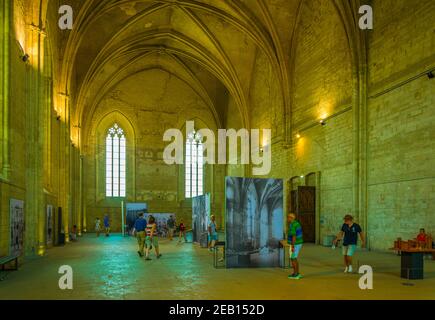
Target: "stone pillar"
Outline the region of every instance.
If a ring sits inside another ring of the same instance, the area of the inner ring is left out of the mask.
[[[77,224],[79,236],[83,235],[82,234],[83,226],[83,155],[79,155],[79,171],[78,192],[78,196],[77,203],[78,201],[77,220]]]
[[[28,25],[26,43],[30,44],[28,47],[29,61],[27,66],[26,75],[27,79],[26,83],[27,89],[26,137],[27,143],[26,150],[27,154],[26,173],[26,194],[25,209],[27,230],[26,231],[26,254],[36,254],[43,255],[45,251],[45,212],[44,208],[43,179],[43,145],[45,134],[44,123],[43,89],[42,72],[44,37],[44,33],[39,27],[32,25]]]
[[[59,93],[61,111],[60,114],[61,121],[60,128],[60,161],[59,176],[60,180],[59,195],[59,203],[62,208],[62,215],[63,227],[65,235],[65,241],[69,243],[69,197],[70,189],[69,185],[70,167],[70,156],[71,144],[69,134],[69,96],[65,93]]]
[[[0,157],[0,174],[4,180],[8,180],[10,170],[9,157],[9,109],[10,87],[10,63],[11,23],[10,18],[11,14],[10,1],[2,1],[3,8],[1,17],[2,33],[0,36],[0,48],[4,49],[1,51],[3,63],[0,66],[0,95],[1,99],[0,108],[1,108],[0,115],[0,120],[2,124],[0,135],[0,146],[1,150]]]

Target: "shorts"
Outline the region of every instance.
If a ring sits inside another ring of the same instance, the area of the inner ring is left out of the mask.
[[[344,246],[343,244],[342,248],[342,252],[343,256],[347,256],[352,257],[354,254],[356,250],[356,245],[350,245]]]
[[[149,247],[152,245],[153,246],[156,248],[158,248],[159,244],[158,243],[158,238],[157,236],[153,236],[151,240],[151,237],[147,236],[145,240],[146,246]]]
[[[300,251],[302,247],[302,244],[296,244],[298,245],[294,245],[294,252],[292,252],[292,245],[290,245],[289,250],[289,255],[290,259],[297,259],[299,255]]]
[[[211,234],[213,235],[209,235],[209,239],[211,239],[208,241],[218,241],[218,235],[216,234]]]

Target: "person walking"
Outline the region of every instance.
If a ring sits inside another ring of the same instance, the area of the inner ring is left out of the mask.
[[[108,214],[105,214],[103,221],[105,230],[105,234],[107,238],[108,237],[110,233],[110,219]]]
[[[337,244],[339,240],[343,239],[342,252],[344,259],[345,268],[344,273],[353,273],[352,258],[356,250],[358,238],[358,234],[360,237],[362,242],[361,247],[364,248],[365,246],[365,238],[361,226],[354,222],[353,217],[349,214],[344,217],[344,223],[339,233],[334,241],[334,245],[338,245]]]
[[[139,248],[138,253],[139,257],[143,257],[144,255],[144,249],[146,237],[146,233],[145,231],[147,226],[147,222],[146,221],[143,217],[143,213],[139,213],[139,218],[135,221],[133,229],[133,233],[136,237],[138,242],[138,246]]]
[[[168,234],[169,240],[172,241],[173,239],[174,232],[175,226],[175,220],[172,214],[168,220],[167,219]]]
[[[214,249],[215,245],[218,240],[218,236],[216,224],[214,215],[211,215],[210,220],[211,220],[208,226],[208,234],[209,238],[208,247],[211,252]]]
[[[153,246],[154,246],[157,259],[158,259],[162,256],[159,251],[159,247],[157,231],[157,226],[155,222],[155,217],[151,216],[150,215],[148,223],[145,230],[146,230],[146,255],[145,260],[152,260],[149,256],[150,251],[152,247]]]
[[[99,217],[97,217],[95,223],[95,231],[98,238],[100,236],[101,228],[101,221]]]
[[[293,274],[289,275],[288,278],[298,280],[302,278],[299,272],[299,266],[298,257],[303,245],[303,236],[302,227],[299,221],[296,220],[296,215],[292,213],[287,215],[288,229],[288,234],[289,254],[290,262],[292,266],[293,270]]]
[[[183,220],[181,220],[179,226],[179,239],[178,243],[181,243],[182,236],[183,237],[185,242],[187,243],[186,232],[186,228],[184,224]]]

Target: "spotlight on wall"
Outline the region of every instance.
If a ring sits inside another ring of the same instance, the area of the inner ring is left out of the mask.
[[[326,124],[326,122],[323,118],[321,121],[320,119],[320,124],[323,126],[327,125]]]
[[[298,132],[296,135],[297,140],[298,139],[302,138],[301,137],[301,136]]]
[[[433,72],[434,71],[430,71],[427,75],[429,79],[431,79],[435,78],[435,76]]]
[[[302,175],[299,177],[302,179],[305,177]]]
[[[28,62],[30,58],[30,57],[27,53],[25,54],[21,57],[21,60],[24,62]]]

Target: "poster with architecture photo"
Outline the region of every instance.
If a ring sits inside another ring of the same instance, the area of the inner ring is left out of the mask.
[[[15,256],[19,256],[23,254],[24,248],[24,233],[25,229],[24,212],[24,201],[14,199],[10,199],[10,255]]]
[[[148,207],[146,203],[126,203],[126,218],[125,222],[126,226],[126,233],[131,234],[132,230],[133,230],[134,224],[140,213],[142,213],[146,214],[148,211]]]
[[[207,194],[195,197],[192,198],[192,228],[193,242],[200,243],[201,246],[207,247],[207,231],[209,219],[211,213],[210,204],[210,195],[208,192]]]
[[[51,205],[47,205],[46,212],[47,215],[46,220],[46,246],[51,245],[53,244],[53,240],[54,232],[53,233],[54,227],[54,222],[53,218],[54,218],[53,206]]]
[[[226,177],[226,264],[227,268],[249,267],[277,267],[280,265],[279,258],[279,242],[283,237],[283,181],[278,179],[260,179],[248,178]]]

